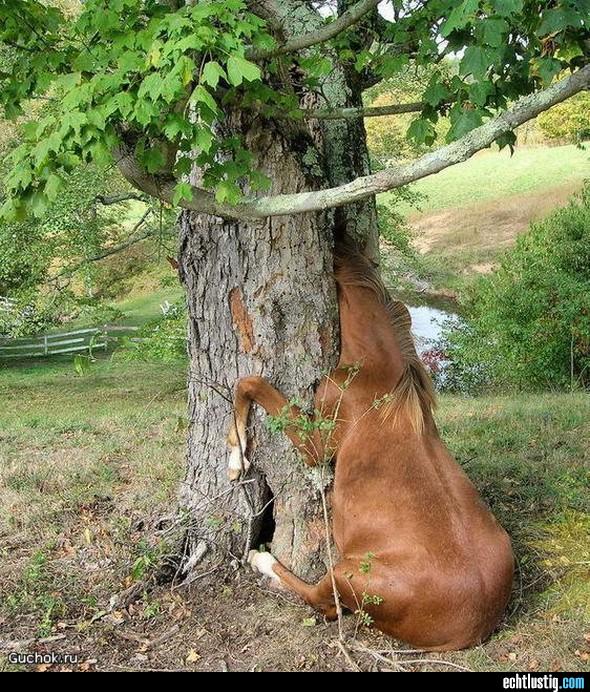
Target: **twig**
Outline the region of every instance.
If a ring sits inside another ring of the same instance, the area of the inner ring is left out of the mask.
[[[145,646],[147,649],[152,648],[158,646],[166,641],[175,635],[179,630],[179,625],[175,625],[166,632],[159,636],[154,639],[147,641]]]
[[[126,632],[115,629],[114,628],[113,633],[118,637],[127,641],[130,641],[145,647],[149,644],[149,640],[142,636],[132,632]]]
[[[99,669],[96,670],[101,670],[106,671],[110,669],[126,672],[171,672],[175,673],[182,672],[191,672],[191,669],[185,668],[176,668],[172,669],[168,668],[157,668],[135,667],[119,665],[111,665],[111,666]]]
[[[349,665],[353,672],[362,672],[360,668],[356,662],[352,658],[349,652],[342,639],[337,639],[336,643],[338,647],[344,656]]]
[[[418,659],[403,660],[405,664],[433,664],[447,666],[460,670],[464,672],[474,672],[472,669],[459,665],[447,660],[443,659],[429,659],[422,658]]]
[[[393,659],[388,657],[384,656],[377,651],[368,648],[358,644],[356,644],[354,648],[359,651],[367,654],[374,658],[375,660],[386,663],[393,666],[398,672],[406,672],[406,670],[403,666]]]
[[[15,650],[24,649],[33,644],[49,644],[57,641],[61,641],[66,638],[66,634],[61,634],[39,639],[32,638],[24,640],[20,640],[6,641],[0,640],[0,650]]]

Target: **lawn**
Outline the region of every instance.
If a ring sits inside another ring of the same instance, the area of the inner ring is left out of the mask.
[[[445,209],[468,206],[473,203],[525,194],[582,181],[590,176],[590,151],[581,149],[573,145],[554,147],[517,147],[512,157],[509,150],[485,150],[463,163],[448,168],[435,175],[423,179],[413,184],[413,188],[426,197],[420,205],[422,213]]]
[[[492,270],[505,250],[513,245],[517,236],[528,228],[530,223],[542,218],[558,207],[565,204],[590,176],[590,152],[572,146],[517,148],[513,156],[507,151],[485,151],[462,164],[448,168],[413,185],[413,189],[423,195],[419,212],[407,206],[403,208],[413,229],[413,242],[422,258],[422,274],[431,285],[433,295],[457,297],[475,276]]]
[[[183,471],[185,424],[185,375],[182,368],[101,360],[85,376],[76,376],[70,362],[38,362],[26,367],[3,367],[0,371],[0,479],[0,669],[11,667],[1,656],[11,642],[49,637],[58,639],[36,644],[42,650],[78,650],[89,669],[196,669],[217,670],[346,669],[348,664],[333,647],[337,627],[313,617],[309,608],[260,587],[254,578],[242,572],[207,588],[200,582],[191,590],[162,585],[142,586],[147,569],[161,561],[169,548],[161,517],[171,517]],[[450,663],[477,670],[585,670],[590,653],[590,397],[579,393],[470,398],[443,396],[438,418],[443,436],[513,538],[519,565],[517,584],[506,623],[489,643],[466,652],[427,656],[442,662],[409,664],[409,669],[440,669]],[[139,584],[140,592],[133,603],[110,607],[114,595]],[[364,645],[389,648],[389,643],[365,630],[357,640]],[[361,653],[355,654],[361,668],[370,665]]]
[[[179,284],[170,286],[157,287],[153,290],[136,290],[128,296],[113,303],[113,305],[124,313],[124,317],[121,322],[128,325],[140,326],[162,314],[161,308],[166,302],[173,303],[181,299],[183,295],[182,289]]]

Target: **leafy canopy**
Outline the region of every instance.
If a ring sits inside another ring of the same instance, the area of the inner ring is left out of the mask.
[[[443,114],[450,116],[449,140],[459,138],[516,97],[551,81],[561,70],[577,68],[586,61],[590,0],[557,0],[548,4],[522,0],[448,0],[392,0],[396,21],[367,18],[330,41],[299,53],[282,53],[272,30],[246,0],[201,0],[190,3],[159,0],[86,0],[72,16],[41,0],[0,0],[0,102],[10,118],[21,113],[29,98],[53,98],[58,108],[26,128],[26,140],[13,154],[13,169],[6,181],[7,195],[1,213],[16,217],[30,208],[38,216],[60,194],[65,178],[80,162],[105,164],[121,142],[131,148],[144,171],[176,180],[174,204],[192,195],[187,176],[196,163],[205,188],[214,190],[218,202],[236,203],[242,194],[266,188],[269,182],[258,172],[244,141],[221,128],[225,115],[247,109],[271,117],[303,117],[298,108],[300,94],[311,91],[321,92],[336,59],[358,73],[360,80],[369,84],[394,76],[410,64],[431,68],[447,56],[459,56],[459,69],[452,77],[444,69],[434,69],[422,97],[426,105],[409,127],[409,137],[427,146],[434,141],[436,120]]]

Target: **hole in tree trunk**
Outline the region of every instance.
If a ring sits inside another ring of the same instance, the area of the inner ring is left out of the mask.
[[[262,544],[270,544],[273,538],[276,524],[274,518],[274,503],[273,494],[268,484],[265,503],[268,503],[265,508],[262,518],[256,547]]]

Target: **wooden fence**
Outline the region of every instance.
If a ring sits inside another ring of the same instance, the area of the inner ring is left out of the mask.
[[[0,311],[8,313],[14,310],[16,304],[16,300],[4,296],[0,296]]]
[[[13,358],[45,357],[64,354],[85,352],[92,353],[98,350],[107,350],[110,343],[116,343],[120,337],[129,335],[137,331],[138,327],[106,325],[100,328],[89,328],[66,332],[46,334],[33,337],[9,338],[0,338],[0,359]]]

